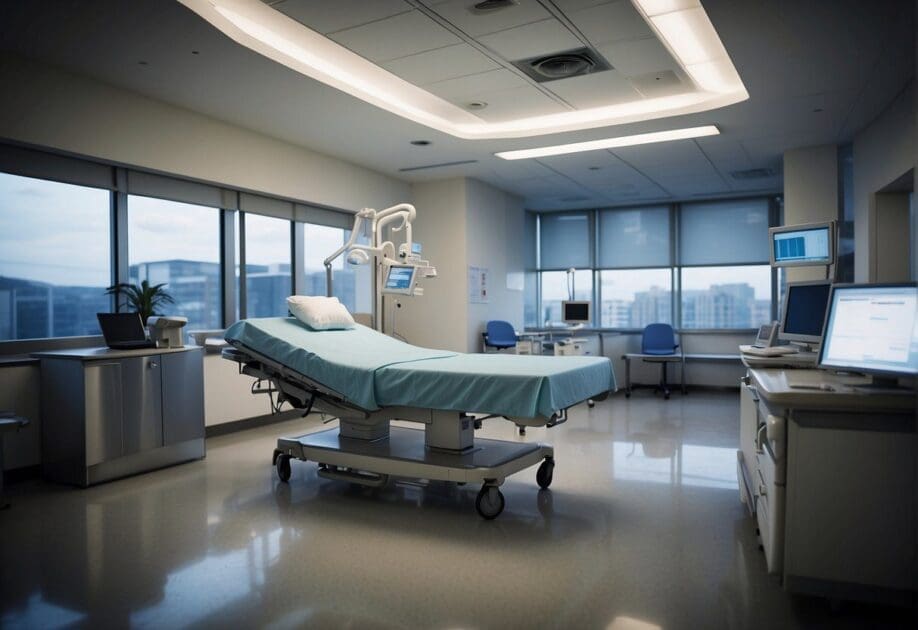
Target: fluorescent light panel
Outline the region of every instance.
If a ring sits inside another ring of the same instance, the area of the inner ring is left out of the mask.
[[[179,0],[236,42],[298,72],[394,114],[453,136],[468,139],[521,138],[645,121],[657,118],[701,112],[747,100],[748,95],[715,30],[698,0],[631,0],[635,7],[699,89],[667,97],[647,99],[555,114],[489,122],[398,77],[258,0]]]
[[[514,160],[534,158],[623,147],[716,135],[720,133],[715,125],[703,126],[670,130],[590,141],[529,149],[494,153],[498,157],[508,160]]]

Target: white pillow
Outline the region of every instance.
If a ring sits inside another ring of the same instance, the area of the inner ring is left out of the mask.
[[[355,327],[355,321],[344,305],[342,305],[336,297],[312,296],[289,296],[286,301],[289,311],[299,320],[311,328],[317,330],[350,329]]]

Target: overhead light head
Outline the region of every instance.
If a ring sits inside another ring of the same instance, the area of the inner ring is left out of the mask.
[[[369,261],[369,256],[366,251],[359,249],[349,251],[346,259],[349,264],[354,265],[358,265],[367,264]]]

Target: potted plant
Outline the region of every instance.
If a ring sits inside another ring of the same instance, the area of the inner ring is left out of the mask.
[[[110,286],[106,290],[106,294],[116,296],[116,300],[124,299],[124,303],[119,303],[119,308],[131,308],[140,314],[144,325],[149,317],[155,315],[161,315],[157,309],[167,304],[173,304],[174,300],[170,294],[164,290],[166,283],[150,285],[148,280],[144,280],[138,285],[121,283]]]

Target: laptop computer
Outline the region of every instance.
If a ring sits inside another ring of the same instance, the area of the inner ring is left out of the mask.
[[[140,314],[136,313],[96,313],[106,343],[109,348],[125,350],[131,349],[156,348],[155,342],[147,338]]]

